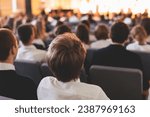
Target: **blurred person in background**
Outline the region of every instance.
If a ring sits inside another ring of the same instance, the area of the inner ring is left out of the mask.
[[[12,32],[11,30],[2,28],[0,30],[0,95],[3,96],[8,97],[13,99],[22,100],[30,100],[37,99],[36,92],[36,86],[32,80],[30,78],[22,76],[16,73],[15,68],[13,64],[17,54],[18,50],[18,45],[17,40],[15,36]]]
[[[89,43],[89,32],[88,27],[84,24],[79,24],[77,27],[76,34],[77,36],[81,41],[87,50],[90,46]]]
[[[148,44],[147,43],[147,34],[144,28],[140,25],[136,25],[135,28],[134,26],[130,33],[132,36],[135,42],[132,43],[127,46],[126,48],[129,50],[139,51],[150,52],[150,45]]]
[[[98,41],[96,41],[90,44],[92,45],[89,47],[94,48],[103,48],[109,46],[111,43],[112,45],[112,42],[110,38],[109,37],[109,27],[108,29],[107,25],[103,24],[99,24],[95,29],[94,33],[97,40]]]
[[[22,24],[24,25],[20,25],[18,28],[17,33],[18,31],[18,36],[19,38],[22,43],[18,51],[18,53],[16,59],[19,60],[25,60],[34,61],[41,62],[45,62],[46,58],[46,51],[38,49],[33,45],[33,41],[35,38],[35,31],[33,25],[29,24]]]

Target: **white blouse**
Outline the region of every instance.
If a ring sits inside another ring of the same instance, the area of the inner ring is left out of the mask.
[[[109,99],[103,91],[99,86],[83,83],[82,84],[79,80],[75,81],[65,82],[66,83],[57,80],[55,77],[49,76],[41,80],[41,81],[38,87],[37,91],[38,99],[41,100],[109,100]]]
[[[150,52],[150,45],[146,44],[142,45],[139,45],[138,42],[136,42],[129,44],[126,48],[127,50],[140,51],[146,52]]]

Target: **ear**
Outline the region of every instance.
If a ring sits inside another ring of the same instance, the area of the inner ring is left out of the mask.
[[[16,49],[15,48],[17,47],[13,46],[10,51],[11,51],[11,53],[13,56],[16,52],[15,53]]]
[[[18,44],[16,40],[16,44],[11,48],[11,54],[16,56],[18,51]]]

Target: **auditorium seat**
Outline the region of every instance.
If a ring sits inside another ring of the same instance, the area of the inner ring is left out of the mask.
[[[139,55],[142,61],[143,67],[144,72],[143,70],[143,72],[145,77],[150,81],[150,53],[146,52],[134,51],[132,51]]]
[[[142,88],[143,90],[142,81],[142,72],[139,70],[135,69],[123,68],[115,67],[103,66],[99,66],[93,65],[90,69],[90,77],[91,83],[97,85],[101,87],[110,99],[115,100],[137,100],[142,99]]]
[[[93,56],[94,52],[98,49],[94,49],[90,48],[91,49],[87,49],[87,51],[84,65],[85,70],[88,75],[88,71],[90,64],[91,66],[91,62],[93,58]]]
[[[38,85],[42,78],[41,70],[41,66],[40,68],[41,64],[40,63],[33,61],[20,60],[16,60],[14,63],[16,71],[18,74],[29,77],[34,81],[36,85]]]
[[[0,100],[14,100],[16,99],[8,98],[10,97],[0,96]]]
[[[41,63],[41,71],[42,77],[51,76],[53,76],[53,74],[48,67],[48,64],[47,63],[43,63],[42,65]],[[87,76],[84,69],[82,69],[80,75],[80,81],[83,82],[87,83]]]
[[[49,70],[48,65],[47,63],[43,63],[42,65],[41,63],[41,71],[42,77],[51,76],[53,76],[52,72]]]

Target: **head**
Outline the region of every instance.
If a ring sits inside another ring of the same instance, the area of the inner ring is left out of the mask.
[[[146,31],[147,35],[150,35],[150,18],[144,18],[141,22],[141,24],[144,28]]]
[[[62,34],[67,33],[65,32],[71,33],[71,31],[70,27],[66,26],[68,25],[63,24],[61,26],[60,24],[57,28],[56,26],[55,34],[56,36]]]
[[[58,80],[64,82],[69,82],[69,81],[78,79],[79,77],[80,72],[83,65],[86,53],[86,51],[80,40],[79,41],[78,37],[71,33],[64,33],[66,34],[59,35],[53,40],[49,47],[47,54],[47,62],[49,67]]]
[[[16,56],[18,48],[17,41],[17,40],[15,36],[12,32],[11,30],[3,28],[1,28],[0,31],[0,62],[6,62],[13,63],[14,60]]]
[[[43,39],[44,36],[46,31],[45,29],[45,25],[43,21],[41,20],[39,21],[37,21],[35,26],[36,28],[36,34],[37,38]]]
[[[118,22],[114,24],[113,24],[111,28],[111,32],[110,36],[113,42],[116,43],[122,44],[126,42],[128,40],[129,30],[128,26],[124,23],[122,22]]]
[[[130,33],[132,34],[130,35],[140,43],[138,44],[142,44],[146,42],[147,34],[144,28],[140,25],[135,25],[137,26],[133,27]]]
[[[18,31],[17,29],[19,39],[21,40],[24,45],[28,45],[31,44],[35,37],[35,33],[34,30],[35,32],[33,25],[29,24],[22,24],[24,25],[20,25],[18,28]]]
[[[56,24],[56,27],[64,24],[63,22],[58,20]]]
[[[84,24],[88,27],[89,31],[90,29],[90,22],[88,20],[84,20],[80,22]]]
[[[95,32],[94,33],[97,40],[104,40],[109,38],[108,34],[109,36],[109,31],[108,27],[104,24],[100,24],[95,28]]]
[[[77,27],[76,34],[77,36],[83,43],[88,44],[89,42],[89,32],[88,27],[84,24],[79,24]]]

